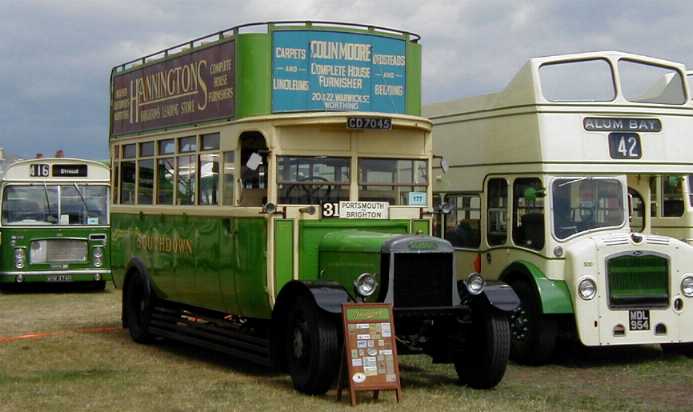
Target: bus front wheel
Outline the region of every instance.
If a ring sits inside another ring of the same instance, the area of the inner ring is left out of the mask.
[[[339,333],[337,321],[317,307],[309,296],[300,296],[295,302],[288,315],[287,338],[287,360],[288,368],[294,387],[300,392],[311,395],[323,394],[329,390],[336,377],[339,367]]]
[[[127,284],[126,298],[124,300],[124,311],[127,318],[127,325],[131,336],[133,340],[139,343],[148,343],[152,341],[152,336],[149,331],[149,322],[150,324],[153,305],[153,297],[148,288],[144,276],[139,273],[135,273],[129,280]]]
[[[538,300],[532,286],[526,281],[518,280],[509,283],[518,296],[521,302],[520,306],[511,314],[510,323],[512,341],[511,350],[511,358],[519,363],[527,365],[539,365],[547,363],[553,354],[556,343],[558,331],[558,326],[555,319],[543,314]]]
[[[474,313],[468,342],[463,351],[457,354],[454,363],[460,382],[476,389],[487,389],[495,387],[504,376],[510,352],[510,328],[506,314],[492,309]]]

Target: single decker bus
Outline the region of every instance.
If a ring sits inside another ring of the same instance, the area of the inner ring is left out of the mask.
[[[42,158],[15,162],[8,167],[0,182],[0,287],[5,286],[43,282],[79,283],[98,289],[104,289],[107,281],[111,280],[109,207],[110,175],[108,165],[94,161],[64,158]]]
[[[392,303],[400,353],[426,353],[436,362],[454,363],[460,379],[473,388],[495,387],[504,374],[510,343],[508,316],[520,300],[506,284],[485,282],[477,273],[458,282],[453,268],[454,254],[449,242],[431,236],[432,205],[431,168],[432,156],[431,123],[420,115],[420,80],[421,48],[418,35],[397,30],[352,24],[316,22],[276,22],[240,26],[200,38],[115,67],[111,75],[110,145],[114,187],[112,205],[114,282],[123,290],[123,322],[136,342],[148,342],[157,336],[181,340],[287,371],[296,389],[307,394],[325,393],[335,381],[342,349],[341,304],[353,301]],[[364,340],[355,355],[356,381],[379,375],[387,383],[395,380],[392,355],[377,350],[378,342]]]
[[[619,52],[599,52],[530,59],[502,92],[431,105],[423,110],[433,121],[434,153],[446,156],[448,174],[438,173],[433,182],[443,214],[437,232],[455,246],[457,274],[479,272],[487,279],[500,279],[510,284],[523,302],[510,320],[513,340],[511,356],[529,365],[548,361],[561,334],[577,335],[581,343],[588,346],[661,344],[663,348],[690,353],[693,332],[693,247],[674,238],[637,232],[629,220],[629,186],[647,191],[651,176],[689,174],[693,168],[693,158],[681,149],[689,145],[687,131],[693,130],[693,109],[684,80],[685,68],[677,63]]]

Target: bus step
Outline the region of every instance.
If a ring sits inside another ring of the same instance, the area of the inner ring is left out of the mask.
[[[149,330],[152,334],[195,345],[236,357],[244,359],[263,366],[271,366],[269,339],[246,335],[240,332],[223,327],[211,322],[201,323],[191,321],[181,316],[179,311],[156,307],[153,312]]]

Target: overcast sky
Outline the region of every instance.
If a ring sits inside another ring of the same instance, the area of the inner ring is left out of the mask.
[[[192,38],[248,22],[292,19],[355,22],[392,27],[421,34],[423,49],[423,102],[430,103],[500,90],[529,57],[597,50],[621,50],[693,64],[693,37],[690,33],[693,5],[691,1],[658,1],[461,0],[339,1],[331,0],[251,1],[97,0],[29,1],[0,0],[0,143],[8,152],[26,156],[39,152],[50,154],[62,147],[70,157],[107,158],[108,82],[110,67]]]

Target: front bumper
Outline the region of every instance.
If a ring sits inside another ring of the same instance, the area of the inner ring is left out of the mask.
[[[79,270],[38,271],[12,271],[0,272],[0,283],[18,283],[18,277],[21,276],[21,283],[64,283],[102,281],[112,281],[112,274],[111,270],[105,269],[81,269]]]

